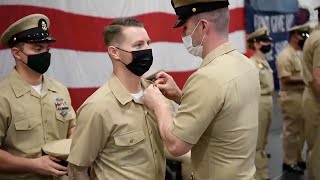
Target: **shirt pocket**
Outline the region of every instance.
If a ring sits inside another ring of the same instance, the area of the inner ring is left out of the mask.
[[[295,73],[300,73],[302,69],[302,67],[300,59],[297,58],[293,60],[295,60],[293,63]]]
[[[118,162],[120,166],[133,166],[142,164],[147,162],[148,160],[148,155],[145,149],[146,149],[145,144],[145,135],[143,131],[141,130],[134,130],[136,131],[132,131],[114,136],[114,140],[117,150],[117,152]]]
[[[26,150],[37,148],[41,147],[41,143],[43,140],[43,130],[41,124],[42,121],[40,116],[34,116],[32,117],[27,118],[20,120],[18,120],[14,122],[15,132],[15,136],[12,136],[12,142],[14,142],[18,149],[19,149],[23,152],[26,152]]]
[[[57,129],[55,130],[59,135],[59,137],[64,138],[66,138],[68,134],[69,129],[74,125],[70,123],[73,121],[71,120],[75,119],[75,113],[72,111],[58,111],[55,113],[56,119],[56,125]],[[68,112],[67,114],[63,114],[63,112]]]
[[[69,111],[57,111],[56,114],[56,119],[64,123],[67,122],[68,122],[73,119],[75,119],[75,114],[73,112]],[[68,114],[65,114],[66,113]]]

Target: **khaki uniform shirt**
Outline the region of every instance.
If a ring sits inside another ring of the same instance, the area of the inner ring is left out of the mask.
[[[297,51],[290,45],[282,51],[278,56],[276,62],[276,66],[278,74],[278,78],[280,79],[284,77],[288,77],[293,76],[302,78],[302,67],[301,62],[302,56],[302,52]],[[302,92],[304,88],[304,84],[302,83],[288,84],[283,84],[280,80],[280,89],[285,91],[292,90],[298,90]]]
[[[272,95],[272,94],[274,90],[274,85],[273,72],[267,60],[263,59],[262,59],[258,56],[254,54],[250,59],[253,60],[259,70],[260,85],[261,91],[261,95]]]
[[[172,124],[169,126],[169,130],[176,136],[184,141],[194,145],[191,151],[192,164],[194,172],[194,178],[198,180],[249,180],[254,178],[255,170],[254,160],[258,129],[258,104],[260,93],[258,71],[254,64],[247,58],[235,50],[229,42],[220,46],[208,54],[204,59],[199,69],[189,77],[183,89],[182,95],[181,104]]]
[[[88,167],[92,165],[93,171],[98,180],[119,180],[123,179],[142,180],[163,180],[165,177],[165,165],[164,146],[160,136],[158,126],[154,112],[141,103],[136,103],[133,99],[132,95],[128,92],[117,77],[113,75],[111,80],[105,85],[99,89],[82,105],[77,113],[78,118],[78,122],[74,136],[68,161],[76,166]],[[146,88],[148,84],[144,79],[141,84]]]
[[[320,67],[320,25],[318,25],[312,32],[310,35],[310,36],[306,41],[304,45],[303,52],[303,59],[302,63],[303,71],[303,75],[305,84],[308,88],[313,83],[313,79],[312,74],[314,68],[319,67]]]
[[[43,145],[51,141],[68,138],[67,137],[68,130],[75,126],[75,113],[71,105],[70,97],[67,89],[62,85],[56,81],[48,78],[44,76],[42,94],[40,95],[25,81],[20,76],[14,69],[9,76],[4,80],[0,82],[0,149],[6,151],[15,156],[27,158],[37,158],[43,156],[41,149]],[[4,179],[8,180],[13,179],[35,180],[40,179],[53,179],[30,173],[12,175],[0,173],[0,179]]]

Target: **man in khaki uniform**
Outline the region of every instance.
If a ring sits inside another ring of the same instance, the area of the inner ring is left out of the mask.
[[[0,82],[0,179],[7,180],[19,179],[30,180],[46,180],[53,179],[53,176],[58,176],[67,174],[67,168],[58,164],[60,160],[50,156],[43,155],[41,149],[44,144],[55,140],[68,138],[72,134],[75,124],[75,113],[72,108],[69,94],[67,89],[60,83],[43,75],[49,67],[51,54],[49,53],[50,43],[55,41],[49,34],[50,21],[45,15],[39,14],[32,14],[19,20],[14,23],[4,31],[0,39],[3,46],[11,48],[11,52],[14,58],[16,63],[15,67],[7,78]]]
[[[238,52],[228,41],[229,16],[228,1],[206,0],[197,0],[191,1],[173,0],[172,4],[179,19],[174,27],[183,26],[183,42],[190,53],[203,58],[200,68],[189,77],[182,91],[177,86],[172,77],[163,72],[156,75],[155,86],[149,86],[145,91],[144,100],[147,106],[154,110],[157,117],[161,135],[168,150],[172,155],[177,156],[187,153],[191,148],[191,159],[193,171],[192,179],[201,180],[249,180],[254,179],[255,171],[254,160],[255,148],[258,130],[258,103],[260,92],[258,72],[254,64],[247,58]],[[162,94],[181,105],[177,113],[173,118]]]
[[[271,51],[271,41],[272,39],[269,35],[267,28],[263,27],[258,29],[254,33],[250,34],[247,40],[250,48],[254,50],[254,53],[250,59],[254,62],[259,71],[260,83],[261,93],[259,103],[259,124],[257,144],[256,148],[255,161],[256,169],[257,167],[256,178],[258,180],[264,180],[269,179],[268,164],[268,159],[267,154],[265,150],[267,143],[268,134],[271,123],[272,113],[272,107],[273,103],[272,96],[274,89],[273,72],[269,64],[266,59],[265,54]]]
[[[316,8],[318,11],[318,20],[319,24],[315,28],[310,35],[310,36],[306,41],[303,50],[303,62],[302,60],[303,76],[305,86],[302,105],[303,109],[303,113],[305,120],[305,132],[308,148],[307,164],[308,170],[308,176],[309,180],[320,180],[320,175],[319,171],[320,163],[320,16],[319,12],[320,6]]]
[[[140,77],[149,70],[153,60],[152,51],[150,48],[150,39],[142,23],[137,20],[130,18],[124,18],[113,22],[104,29],[104,41],[109,55],[113,64],[113,74],[110,81],[99,89],[91,96],[84,103],[77,112],[78,122],[68,159],[71,171],[69,175],[71,180],[88,179],[87,169],[91,166],[90,179],[107,180],[120,180],[124,179],[141,180],[163,180],[165,175],[165,164],[164,147],[160,136],[156,119],[153,111],[147,108],[143,103],[143,90],[151,83]]]
[[[302,111],[302,97],[304,86],[302,75],[302,68],[301,64],[302,58],[302,49],[309,32],[309,26],[305,25],[300,25],[289,29],[290,38],[288,47],[281,52],[277,58],[276,62],[276,66],[280,83],[280,103],[283,116],[283,150],[284,154],[283,161],[283,171],[299,174],[303,174],[306,165],[302,158],[302,151],[305,140],[304,135],[304,121]]]

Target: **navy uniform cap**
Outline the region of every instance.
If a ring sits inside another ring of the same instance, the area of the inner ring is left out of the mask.
[[[262,41],[272,41],[272,37],[271,39],[270,34],[267,28],[266,27],[262,27],[258,29],[257,30],[250,34],[247,40],[250,43]]]
[[[223,8],[228,7],[229,3],[228,0],[171,0],[171,3],[173,7],[178,18],[177,22],[174,24],[173,28],[176,28],[181,26],[193,15],[201,13],[215,10]]]
[[[3,33],[0,38],[0,42],[3,46],[8,47],[12,47],[16,44],[22,42],[30,43],[41,42],[55,42],[56,40],[50,36],[49,29],[50,25],[50,21],[48,17],[42,14],[32,14],[27,16],[20,19],[8,27]]]

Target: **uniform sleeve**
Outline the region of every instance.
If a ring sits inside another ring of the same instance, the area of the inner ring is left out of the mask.
[[[10,112],[9,109],[8,104],[4,98],[2,97],[0,97],[0,148],[1,150],[2,143],[6,134],[8,128],[10,116]]]
[[[87,167],[91,166],[97,157],[99,153],[104,147],[110,134],[111,123],[104,123],[110,118],[109,113],[102,110],[98,104],[87,104],[81,107],[77,113],[77,123],[74,136],[73,136],[70,154],[67,161],[77,166]]]
[[[313,57],[313,68],[315,68],[320,67],[320,39],[318,39],[315,43]]]
[[[72,106],[71,98],[69,93],[68,89],[66,89],[67,97],[68,97],[68,101],[70,104],[69,109],[69,113],[70,113],[72,118],[69,122],[69,126],[68,129],[70,129],[74,127],[75,127],[76,123],[76,114]]]
[[[276,66],[278,74],[278,78],[288,77],[292,75],[293,69],[292,64],[290,62],[289,56],[288,56],[284,54],[280,54],[277,59],[276,62]]]
[[[174,119],[173,123],[169,125],[169,130],[177,137],[182,140],[191,144],[196,144],[204,132],[220,110],[222,106],[223,102],[222,87],[219,87],[215,80],[210,78],[203,74],[197,72],[188,79],[184,88],[180,106],[176,116]]]

